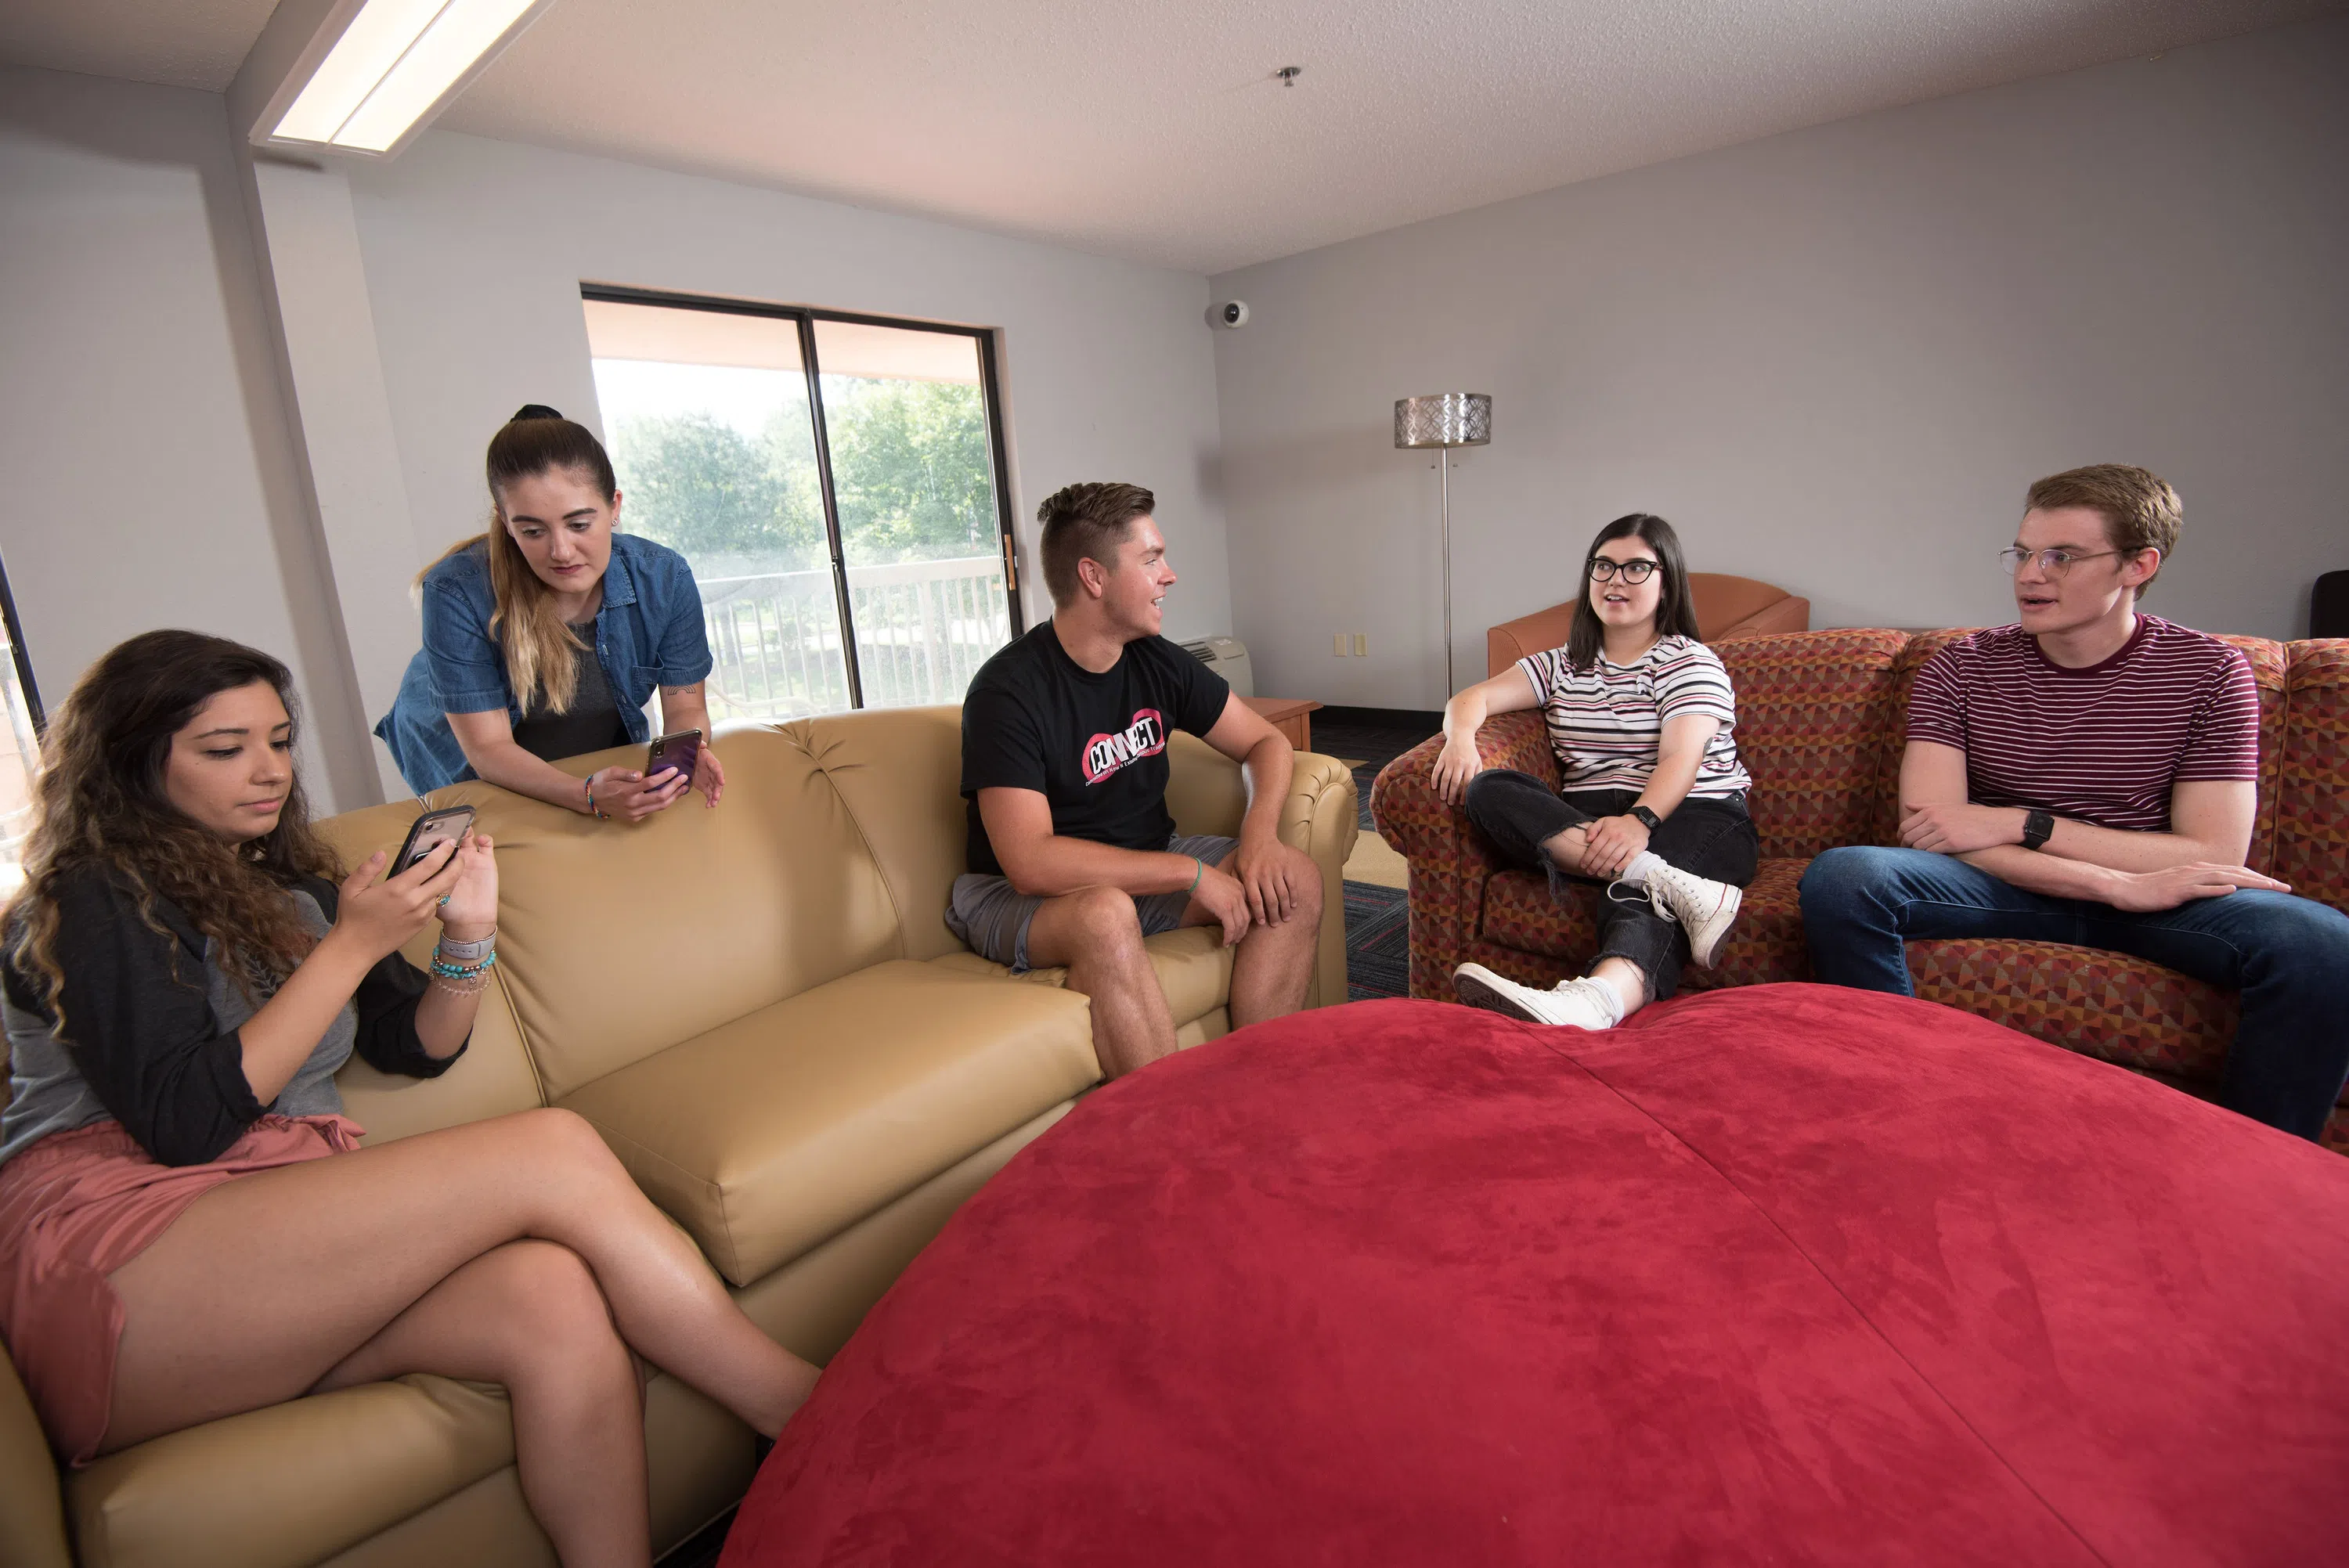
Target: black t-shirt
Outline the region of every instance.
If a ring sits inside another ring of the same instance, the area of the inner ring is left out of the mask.
[[[569,625],[585,647],[574,649],[575,684],[573,702],[562,716],[547,712],[542,695],[512,727],[512,739],[525,751],[543,759],[555,761],[625,744],[629,737],[596,651],[596,625],[593,620]]]
[[[1099,675],[1087,671],[1068,656],[1049,620],[996,653],[973,678],[962,714],[962,792],[968,803],[968,867],[974,873],[1002,874],[978,809],[978,790],[1001,787],[1039,790],[1050,800],[1054,833],[1138,851],[1162,851],[1174,831],[1164,799],[1170,771],[1165,751],[1170,726],[1204,737],[1221,717],[1230,693],[1227,684],[1190,654],[1161,636],[1128,643],[1116,666]]]

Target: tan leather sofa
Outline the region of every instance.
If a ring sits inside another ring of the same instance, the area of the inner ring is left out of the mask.
[[[965,850],[957,709],[858,713],[725,734],[726,799],[714,812],[688,802],[636,828],[603,824],[475,782],[439,792],[432,803],[472,802],[499,846],[502,883],[499,965],[465,1057],[436,1081],[388,1080],[355,1060],[340,1078],[347,1105],[375,1141],[541,1105],[569,1107],[595,1124],[648,1193],[697,1242],[760,1326],[801,1355],[824,1361],[957,1206],[1098,1079],[1085,1002],[1045,971],[1019,981],[959,947],[941,918]],[[553,1553],[521,1501],[502,1391],[426,1376],[296,1400],[155,1439],[60,1479],[12,1369],[0,1358],[0,1568],[283,1568],[552,1564]],[[655,1376],[646,1408],[656,1546],[667,1551],[739,1498],[752,1473],[752,1435],[729,1414],[672,1378]],[[1358,833],[1354,780],[1336,759],[1299,755],[1281,835],[1322,867],[1326,914],[1309,1006],[1346,999],[1340,870]],[[1194,929],[1152,939],[1151,949],[1185,1046],[1226,1033],[1229,957],[1214,935]],[[1184,832],[1236,832],[1245,800],[1237,768],[1188,736],[1174,737],[1170,804]],[[405,802],[333,818],[324,829],[348,861],[397,844],[418,808]],[[577,775],[633,754],[616,750],[566,764]]]
[[[1732,575],[1690,573],[1688,584],[1702,641],[1711,644],[1736,637],[1807,631],[1810,602],[1771,584]],[[1496,676],[1531,654],[1566,645],[1578,601],[1570,601],[1488,629],[1488,676]]]

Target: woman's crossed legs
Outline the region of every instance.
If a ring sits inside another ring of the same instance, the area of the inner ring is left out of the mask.
[[[566,1565],[648,1563],[650,1548],[639,1392],[628,1348],[726,1405],[761,1434],[772,1436],[812,1391],[817,1370],[771,1340],[743,1315],[692,1246],[641,1193],[591,1127],[568,1111],[540,1109],[414,1136],[389,1144],[241,1177],[209,1190],[146,1250],[110,1277],[125,1313],[105,1449],[111,1451],[196,1423],[322,1391],[419,1371],[504,1383],[511,1397],[523,1494]]]

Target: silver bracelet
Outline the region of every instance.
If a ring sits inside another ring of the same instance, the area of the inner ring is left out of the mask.
[[[451,963],[468,965],[477,963],[490,955],[494,949],[496,934],[494,929],[490,935],[478,941],[461,942],[451,939],[444,934],[438,942],[438,953]]]

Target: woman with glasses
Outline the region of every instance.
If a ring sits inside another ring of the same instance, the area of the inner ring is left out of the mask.
[[[1587,974],[1546,990],[1512,982],[1475,963],[1460,966],[1454,979],[1461,1001],[1534,1022],[1602,1029],[1676,990],[1684,956],[1710,967],[1758,865],[1758,838],[1744,805],[1751,781],[1733,746],[1734,696],[1721,660],[1699,641],[1682,552],[1673,529],[1661,518],[1636,512],[1605,525],[1585,556],[1584,588],[1565,647],[1537,654],[1453,697],[1445,711],[1444,745],[1433,781],[1513,862],[1546,871],[1554,897],[1565,902],[1572,881],[1599,888],[1598,951]],[[1475,738],[1487,717],[1539,707],[1543,710],[1562,777],[1561,793],[1523,771],[1485,769]]]

